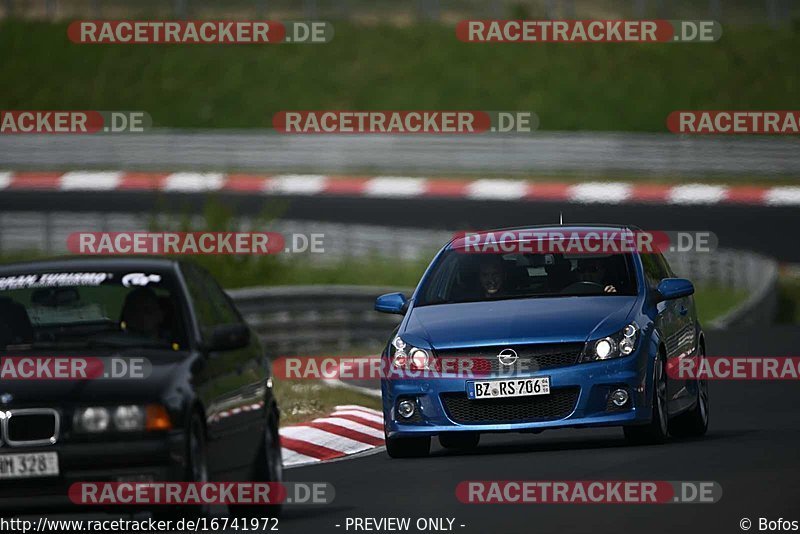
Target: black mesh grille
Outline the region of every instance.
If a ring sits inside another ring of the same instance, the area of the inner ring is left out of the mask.
[[[13,414],[7,423],[7,436],[10,441],[19,441],[23,442],[30,441],[47,440],[54,436],[56,429],[56,416],[52,413],[35,414]]]
[[[471,360],[472,369],[480,373],[495,374],[512,371],[516,368],[521,371],[532,371],[575,365],[578,361],[584,346],[584,343],[559,343],[557,344],[516,345],[478,347],[474,347],[436,351],[436,356],[443,359],[452,359],[467,358]],[[497,355],[502,351],[511,348],[517,353],[518,359],[512,366],[501,365]]]
[[[570,414],[575,408],[580,391],[579,387],[553,389],[549,395],[520,397],[501,399],[490,399],[472,400],[468,399],[466,393],[444,393],[439,395],[450,418],[457,423],[468,424],[476,423],[480,424],[533,422],[562,419]]]

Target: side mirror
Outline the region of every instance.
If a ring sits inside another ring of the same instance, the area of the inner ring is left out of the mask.
[[[691,281],[681,278],[666,278],[659,283],[657,290],[662,300],[668,300],[675,299],[691,295],[696,291]]]
[[[374,309],[379,312],[398,314],[404,314],[407,308],[408,302],[405,296],[401,293],[397,292],[398,293],[391,293],[382,295],[376,298]]]
[[[206,348],[209,351],[224,351],[238,349],[245,347],[250,343],[250,330],[246,325],[239,323],[220,325],[213,328],[207,341]]]

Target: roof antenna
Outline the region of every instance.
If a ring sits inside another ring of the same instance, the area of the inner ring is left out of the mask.
[[[559,223],[562,227],[563,225],[563,212],[560,212],[559,215]]]

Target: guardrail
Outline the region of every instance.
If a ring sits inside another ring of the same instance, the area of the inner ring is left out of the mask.
[[[17,169],[98,169],[212,171],[342,174],[350,173],[431,175],[488,173],[500,176],[562,173],[597,176],[631,173],[643,175],[698,176],[713,175],[740,176],[797,175],[800,171],[800,144],[797,139],[771,136],[681,136],[668,133],[560,132],[542,131],[527,135],[281,135],[269,130],[250,130],[186,131],[155,130],[137,135],[54,136],[33,134],[0,136],[0,170]]]
[[[355,352],[380,350],[399,321],[399,316],[375,312],[373,308],[375,299],[378,295],[394,291],[407,291],[411,290],[373,286],[334,285],[243,288],[228,291],[245,319],[259,335],[271,355],[317,354],[323,351],[334,351],[338,354],[351,354]]]
[[[244,316],[263,340],[272,355],[311,354],[332,350],[339,354],[349,354],[380,350],[399,320],[399,316],[373,312],[374,298],[386,292],[401,291],[410,294],[410,289],[369,286],[296,286],[249,288],[228,291]],[[749,297],[739,306],[704,327],[709,328],[728,328],[741,325],[770,322],[774,316],[777,303],[778,266],[774,260],[751,252],[724,250],[709,254],[668,254],[670,262],[677,274],[691,279],[699,285],[708,284],[721,287],[745,289]]]
[[[400,3],[383,0],[230,0],[223,2],[212,0],[140,0],[136,2],[124,0],[5,0],[0,5],[0,16],[18,16],[56,20],[72,17],[109,18],[132,18],[143,13],[178,19],[192,17],[230,17],[231,12],[239,16],[263,18],[267,17],[346,20],[373,23],[377,20],[404,22],[408,20],[431,21],[451,21],[463,18],[521,18],[521,12],[535,18],[637,18],[711,18],[725,23],[754,24],[767,22],[773,27],[789,24],[797,8],[788,0],[765,0],[745,2],[733,0],[697,0],[693,2],[673,2],[641,0],[607,0],[601,3],[594,0],[486,0],[479,1],[451,0],[421,0]]]

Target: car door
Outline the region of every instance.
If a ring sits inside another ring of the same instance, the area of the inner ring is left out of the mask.
[[[212,477],[233,478],[249,478],[249,468],[256,456],[265,430],[266,409],[264,405],[266,376],[265,356],[257,336],[252,335],[249,344],[239,349],[206,352],[203,367],[195,374],[197,390],[206,409],[208,460],[209,471]],[[193,264],[186,264],[184,272],[193,302],[202,337],[207,341],[214,327],[244,322],[234,305],[210,274]]]
[[[686,357],[694,354],[697,345],[696,326],[696,314],[692,295],[672,300],[674,320],[673,346],[674,358]],[[689,407],[695,401],[695,396],[688,387],[689,381],[672,379],[668,383],[668,392],[675,410],[680,411]],[[676,277],[666,259],[659,253],[658,257],[667,277]]]
[[[657,288],[662,279],[669,277],[665,262],[660,259],[660,255],[655,253],[641,254],[645,276],[650,294],[656,296],[655,303],[656,314],[654,320],[656,328],[666,348],[668,361],[677,356],[676,334],[678,333],[677,309],[675,300],[660,300],[657,296]],[[668,399],[672,399],[674,392],[674,384],[668,380],[667,387]],[[668,411],[672,409],[668,402]]]

